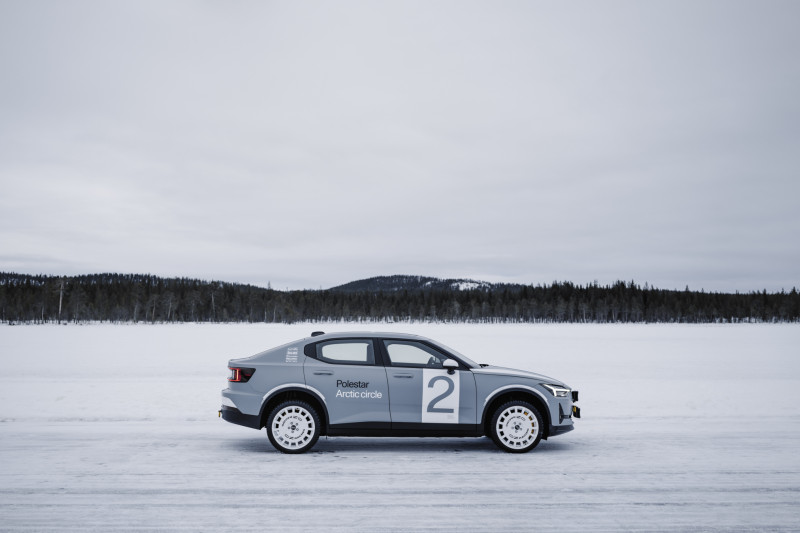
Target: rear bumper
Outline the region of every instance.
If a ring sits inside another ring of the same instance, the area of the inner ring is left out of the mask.
[[[255,429],[261,429],[260,417],[256,415],[250,415],[244,414],[236,408],[224,405],[222,405],[218,415],[225,420],[232,423]]]

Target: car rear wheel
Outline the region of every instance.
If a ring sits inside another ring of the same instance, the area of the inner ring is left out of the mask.
[[[300,401],[286,401],[277,405],[270,413],[266,429],[270,441],[275,448],[284,453],[295,454],[305,452],[314,446],[320,436],[320,418],[316,410],[306,402]]]
[[[490,436],[502,450],[514,453],[522,453],[527,452],[536,447],[540,441],[543,433],[543,426],[542,417],[538,410],[531,404],[523,401],[510,401],[497,408],[492,417],[490,425]]]

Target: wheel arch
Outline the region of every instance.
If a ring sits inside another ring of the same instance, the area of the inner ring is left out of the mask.
[[[481,417],[481,426],[485,435],[490,435],[489,425],[491,421],[492,413],[503,404],[509,401],[525,401],[531,404],[538,409],[544,420],[542,438],[546,440],[549,435],[549,429],[552,422],[549,407],[546,401],[531,388],[519,386],[513,386],[496,391],[486,400]]]
[[[320,435],[326,435],[328,427],[328,412],[324,401],[320,394],[313,390],[299,385],[294,385],[281,388],[270,392],[263,401],[259,417],[261,428],[265,427],[270,413],[275,406],[285,401],[297,400],[304,401],[308,403],[317,410],[321,420],[321,430]]]

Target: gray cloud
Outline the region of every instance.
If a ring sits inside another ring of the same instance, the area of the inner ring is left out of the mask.
[[[794,28],[800,9],[794,2],[572,3],[384,2],[201,3],[7,2],[0,4],[0,249],[0,269],[30,272],[147,272],[314,288],[379,274],[408,273],[534,283],[568,279],[579,283],[633,279],[664,287],[716,290],[789,289],[800,280],[798,192],[800,66],[795,59],[800,39]]]

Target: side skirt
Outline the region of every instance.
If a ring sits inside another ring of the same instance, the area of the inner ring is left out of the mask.
[[[439,424],[405,423],[361,423],[353,424],[329,425],[327,435],[333,436],[414,437],[479,437],[483,435],[482,427],[478,425],[466,424]]]

